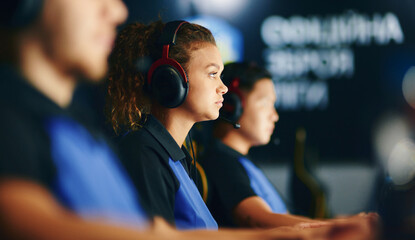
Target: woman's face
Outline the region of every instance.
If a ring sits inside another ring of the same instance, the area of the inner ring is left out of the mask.
[[[276,95],[273,83],[271,79],[266,78],[259,80],[255,83],[253,88],[246,97],[243,113],[239,121],[241,128],[237,131],[243,136],[254,146],[263,145],[268,143],[273,132],[275,123],[278,121],[279,117],[275,109],[274,104],[276,100]]]
[[[220,77],[224,67],[222,61],[220,53],[218,49],[215,45],[208,43],[202,43],[197,50],[192,51],[188,65],[187,71],[189,82],[189,92],[184,104],[180,107],[188,113],[190,118],[195,122],[218,119],[219,114],[219,110],[222,106],[223,100],[223,94],[227,93],[227,88],[223,83]]]
[[[126,19],[127,15],[127,10],[122,0],[45,0],[41,22],[43,27],[42,31],[44,42],[50,57],[53,61],[62,71],[80,74],[88,79],[97,80],[105,76],[107,69],[107,59],[112,47],[116,33],[116,27]]]

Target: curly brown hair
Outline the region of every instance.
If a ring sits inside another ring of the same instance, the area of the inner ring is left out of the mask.
[[[107,108],[109,118],[116,133],[120,133],[120,131],[137,130],[141,127],[142,120],[145,115],[151,111],[151,97],[144,91],[144,87],[147,71],[151,62],[161,58],[162,52],[162,46],[157,43],[165,24],[161,20],[147,25],[140,23],[136,23],[130,24],[121,30],[116,40],[114,49],[109,58],[109,72]],[[175,60],[181,64],[185,71],[187,71],[190,58],[191,52],[199,48],[202,43],[210,43],[216,45],[215,40],[211,32],[207,29],[199,25],[190,23],[186,23],[180,27],[177,33],[175,45],[171,46],[169,52],[169,57]],[[150,61],[144,69],[137,69],[137,61],[145,62]]]

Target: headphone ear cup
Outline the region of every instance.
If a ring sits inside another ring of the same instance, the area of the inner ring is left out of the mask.
[[[231,92],[229,93],[228,91],[228,93],[224,95],[224,99],[223,106],[220,110],[220,115],[227,119],[231,122],[237,122],[241,116],[243,111],[243,108],[241,100],[237,94]]]
[[[182,104],[186,98],[188,93],[188,83],[183,79],[178,70],[173,67],[169,65],[161,65],[154,71],[149,88],[150,88],[150,92],[153,98],[161,105],[168,108],[174,108]]]

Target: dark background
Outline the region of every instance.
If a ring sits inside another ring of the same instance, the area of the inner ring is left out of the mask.
[[[402,95],[401,84],[405,73],[414,63],[415,58],[414,35],[415,17],[413,13],[415,9],[415,2],[411,0],[347,1],[309,0],[241,0],[236,2],[245,2],[248,6],[236,14],[226,14],[226,10],[222,8],[218,1],[212,1],[206,9],[198,8],[198,0],[157,0],[147,1],[125,0],[130,12],[128,22],[138,21],[148,23],[160,18],[164,21],[181,19],[199,14],[209,15],[221,18],[240,30],[244,38],[244,61],[254,61],[265,66],[263,51],[267,47],[261,37],[260,31],[262,22],[271,15],[276,15],[286,18],[296,15],[304,17],[313,16],[319,16],[323,18],[327,16],[338,15],[350,10],[370,16],[377,12],[382,16],[389,12],[397,16],[404,35],[404,41],[401,45],[393,42],[386,45],[371,44],[366,46],[350,45],[354,53],[354,74],[351,78],[345,77],[326,80],[328,84],[329,101],[326,108],[309,110],[303,109],[289,110],[281,108],[277,108],[280,118],[270,144],[253,150],[252,155],[262,161],[268,161],[277,158],[281,161],[288,161],[293,158],[295,137],[295,132],[298,127],[304,127],[307,133],[306,147],[316,159],[323,161],[356,161],[370,163],[375,161],[374,147],[372,138],[374,127],[383,113],[389,111],[395,111],[406,114],[409,108]]]

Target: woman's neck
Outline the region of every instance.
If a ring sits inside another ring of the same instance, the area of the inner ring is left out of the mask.
[[[247,155],[249,151],[249,150],[252,146],[253,145],[238,132],[235,132],[239,130],[232,130],[228,132],[221,140],[223,143],[231,148],[244,155]]]
[[[165,111],[159,112],[156,111],[152,113],[162,124],[167,130],[173,138],[180,148],[184,144],[185,139],[195,122],[188,116],[177,109],[162,109]]]
[[[62,71],[57,66],[47,55],[45,51],[39,43],[30,39],[23,40],[20,44],[20,50],[19,63],[22,73],[30,84],[54,102],[61,107],[65,107],[70,104],[76,84],[75,77]]]

